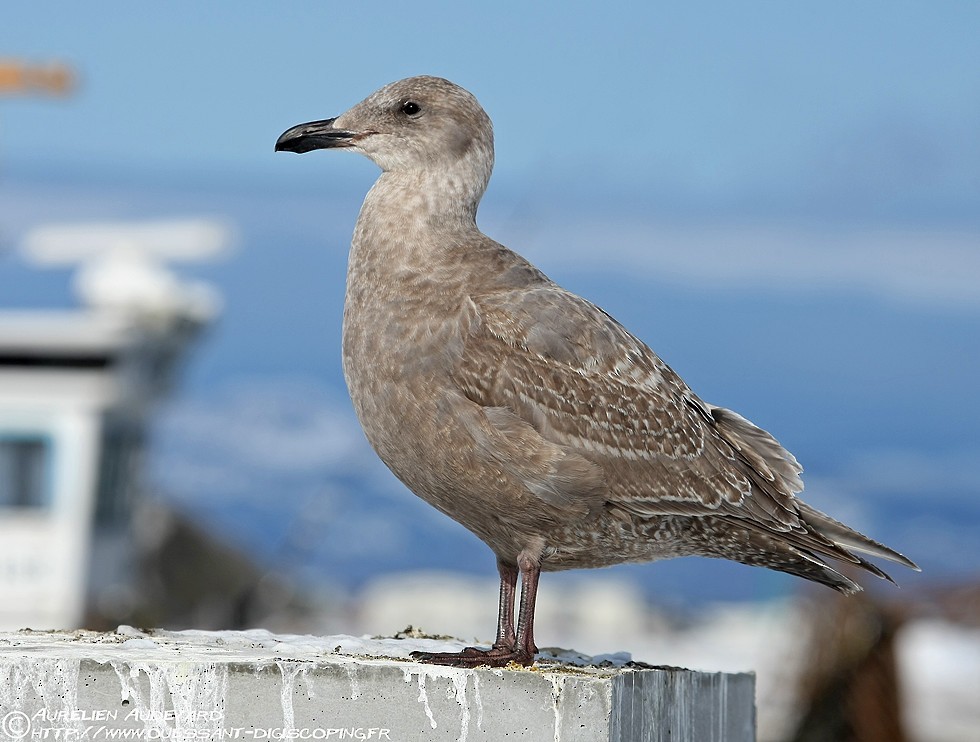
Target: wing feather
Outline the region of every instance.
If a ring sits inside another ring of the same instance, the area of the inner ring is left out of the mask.
[[[540,436],[601,466],[607,479],[606,498],[611,505],[642,517],[670,514],[723,515],[749,519],[780,533],[801,528],[794,492],[800,488],[798,463],[790,456],[785,463],[779,456],[785,452],[773,438],[732,412],[703,403],[665,362],[600,308],[548,282],[542,285],[470,297],[463,310],[461,352],[455,375],[464,394],[484,407],[506,408],[535,429]]]

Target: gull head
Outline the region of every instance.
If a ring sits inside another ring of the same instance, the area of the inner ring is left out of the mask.
[[[493,138],[491,121],[474,96],[454,83],[438,77],[419,76],[405,79],[386,85],[341,115],[334,118],[300,124],[285,131],[276,142],[275,151],[307,152],[317,149],[352,149],[370,158],[385,172],[452,171],[463,165],[478,172],[486,183],[493,165]]]

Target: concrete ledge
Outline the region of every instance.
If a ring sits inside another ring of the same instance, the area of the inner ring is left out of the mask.
[[[275,635],[265,631],[229,632],[142,632],[123,626],[114,634],[22,631],[0,635],[0,740],[66,739],[267,740],[292,739],[359,740],[546,740],[550,742],[664,740],[747,742],[755,738],[754,676],[746,674],[701,673],[681,669],[631,666],[624,655],[588,659],[572,653],[543,653],[532,668],[470,670],[423,665],[407,659],[412,650],[452,651],[462,644],[426,639],[362,639],[345,636],[323,637]]]

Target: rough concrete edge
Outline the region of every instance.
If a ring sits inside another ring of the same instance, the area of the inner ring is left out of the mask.
[[[695,692],[689,700],[702,702],[712,694],[711,682],[724,688],[718,699],[723,705],[733,702],[751,710],[740,715],[751,733],[743,739],[753,739],[755,725],[754,674],[701,673],[680,668],[658,667],[617,669],[608,674],[593,674],[581,668],[554,666],[508,669],[478,668],[473,670],[426,665],[402,658],[332,654],[299,658],[256,657],[252,658],[183,656],[140,658],[136,649],[131,658],[88,656],[70,658],[32,657],[34,651],[15,652],[19,657],[11,664],[10,652],[0,653],[0,666],[20,665],[19,687],[37,697],[49,709],[77,707],[79,687],[83,673],[114,671],[119,685],[104,691],[106,702],[116,693],[150,715],[162,713],[168,698],[187,713],[197,707],[224,708],[229,676],[238,673],[255,676],[268,672],[278,676],[283,725],[290,726],[292,706],[286,701],[297,678],[312,673],[342,673],[351,681],[351,699],[356,699],[357,667],[385,668],[408,682],[415,675],[419,681],[440,678],[455,686],[462,716],[466,714],[466,697],[458,692],[472,675],[474,689],[497,678],[529,682],[538,686],[544,699],[551,697],[555,729],[561,739],[582,739],[582,709],[591,705],[590,727],[598,736],[585,739],[628,740],[650,731],[654,718],[675,718],[677,728],[693,726],[690,705],[682,703],[686,690]],[[646,694],[647,704],[634,710],[637,694]],[[9,688],[0,690],[0,701],[12,701]],[[719,726],[728,721],[728,713],[719,713]],[[688,717],[682,718],[680,706],[685,706]],[[25,673],[25,663],[35,667]],[[57,645],[49,648],[57,655]]]
[[[610,742],[632,742],[637,739],[654,742],[754,742],[756,735],[757,713],[755,701],[755,673],[704,672],[673,667],[651,667],[617,675],[611,682],[612,704],[610,719]]]

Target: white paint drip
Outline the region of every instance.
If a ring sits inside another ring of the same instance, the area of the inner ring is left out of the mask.
[[[133,708],[127,710],[126,715],[143,724],[144,730],[156,732],[167,731],[171,737],[179,737],[181,733],[204,729],[217,732],[223,728],[228,684],[228,667],[224,664],[183,662],[139,663],[109,662],[119,679],[121,702],[133,704]],[[146,675],[149,688],[146,694],[141,675]]]
[[[433,729],[437,728],[437,723],[435,720],[429,704],[425,684],[425,675],[419,672],[418,681],[419,692],[418,701],[424,704],[424,709],[431,726]]]
[[[553,673],[549,673],[547,676],[551,683],[552,687],[552,695],[554,714],[554,742],[560,742],[561,724],[561,696],[566,676],[561,674]]]
[[[457,673],[452,677],[453,685],[455,689],[454,697],[461,707],[460,734],[458,738],[458,742],[465,742],[468,735],[470,716],[470,710],[466,698],[466,688],[469,676],[465,673]]]
[[[280,693],[284,730],[289,731],[293,730],[295,726],[295,720],[293,702],[293,697],[295,690],[295,681],[300,671],[306,669],[304,663],[283,661],[279,659],[276,663],[280,671],[282,678]]]
[[[11,710],[20,710],[27,698],[34,696],[43,702],[44,719],[59,719],[58,724],[65,728],[82,731],[81,722],[72,720],[72,713],[77,707],[78,682],[80,669],[80,660],[64,660],[20,658],[20,659],[0,661],[0,706],[7,715],[3,718],[4,727],[0,733],[15,738],[19,736],[19,730],[6,728]]]
[[[173,705],[176,729],[200,729],[201,719],[211,720],[210,727],[215,730],[221,729],[223,725],[228,679],[228,665],[202,665],[195,663],[182,663],[170,666],[167,680]]]
[[[350,682],[351,692],[351,700],[356,700],[360,695],[360,686],[355,663],[349,662],[344,665]]]
[[[310,671],[316,669],[315,665],[311,664],[305,664],[302,669],[302,673],[306,692],[307,699],[313,701],[316,697],[316,693],[314,689],[314,684],[310,682],[308,678]]]
[[[418,702],[422,704],[432,729],[438,728],[429,702],[426,684],[426,677],[443,678],[451,681],[447,689],[447,698],[453,698],[460,706],[460,730],[457,740],[461,742],[465,742],[468,736],[471,715],[467,699],[466,688],[471,673],[475,679],[477,675],[471,671],[455,668],[435,666],[428,666],[423,669],[416,667],[403,668],[403,678],[406,683],[410,683],[416,674],[419,690]],[[479,706],[478,725],[482,727],[482,705]],[[481,703],[477,689],[477,704]]]
[[[482,698],[480,690],[480,677],[478,673],[474,672],[473,676],[474,682],[474,700],[477,710],[477,725],[478,729],[483,729],[483,709]]]

